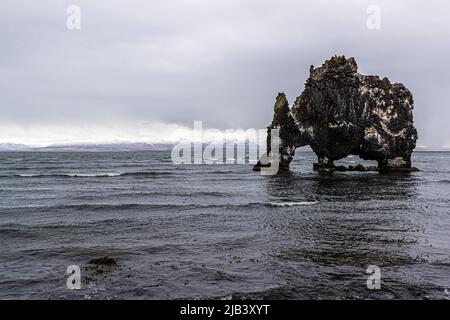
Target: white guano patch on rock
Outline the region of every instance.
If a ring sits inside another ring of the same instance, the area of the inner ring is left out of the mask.
[[[372,126],[365,129],[365,134],[364,139],[369,140],[377,140],[381,145],[382,140],[380,135],[375,127]]]
[[[341,129],[345,128],[349,129],[350,127],[354,127],[355,125],[353,123],[345,121],[339,121],[336,123],[328,123],[328,127],[331,129]]]

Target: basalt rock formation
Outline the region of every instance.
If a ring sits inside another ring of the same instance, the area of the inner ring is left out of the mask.
[[[287,170],[297,148],[308,144],[318,157],[318,163],[314,164],[315,170],[337,170],[333,162],[349,155],[357,155],[364,160],[377,160],[379,170],[413,171],[411,164],[411,154],[416,144],[417,132],[413,124],[413,98],[411,92],[402,84],[392,83],[386,78],[381,79],[377,76],[359,74],[354,58],[347,59],[343,56],[334,56],[320,67],[310,67],[310,75],[305,84],[305,89],[290,108],[284,93],[279,93],[275,103],[273,120],[268,129],[268,141],[267,150],[270,154],[270,134],[272,129],[279,129],[280,145],[279,149],[281,170]],[[255,167],[255,171],[263,165],[259,163]]]

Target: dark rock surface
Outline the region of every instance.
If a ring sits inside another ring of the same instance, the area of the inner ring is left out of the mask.
[[[99,281],[103,282],[112,275],[114,274],[126,272],[129,273],[130,271],[123,268],[115,258],[108,256],[101,256],[103,257],[95,258],[91,259],[86,266],[83,267],[83,280],[84,284],[88,284]]]
[[[357,72],[357,65],[354,58],[347,59],[343,56],[334,56],[320,67],[310,67],[310,75],[305,84],[305,89],[290,108],[284,93],[279,93],[276,99],[272,124],[268,128],[268,142],[267,149],[270,153],[270,129],[279,129],[280,141],[280,170],[287,170],[297,148],[308,144],[318,157],[318,163],[313,167],[317,170],[333,171],[337,170],[333,162],[349,155],[357,155],[364,160],[377,160],[379,170],[387,170],[414,171],[411,167],[411,154],[416,144],[417,132],[413,124],[413,98],[411,92],[402,84],[396,83],[392,84],[387,78],[380,79],[378,76],[362,75]],[[365,171],[362,166],[350,171]],[[344,171],[343,167],[337,169]]]
[[[108,256],[103,256],[103,257],[91,259],[88,263],[88,264],[93,265],[112,266],[116,266],[117,265],[117,261],[113,258]]]

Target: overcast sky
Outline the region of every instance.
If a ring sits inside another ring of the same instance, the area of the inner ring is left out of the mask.
[[[265,128],[271,120],[274,100],[278,92],[285,91],[291,103],[302,92],[310,64],[319,65],[335,53],[355,57],[361,73],[387,76],[391,81],[404,83],[413,93],[415,100],[414,116],[420,139],[419,144],[434,149],[450,146],[450,2],[439,0],[369,1],[361,0],[329,1],[271,0],[166,0],[162,1],[104,0],[2,0],[0,4],[0,143],[8,142],[40,145],[52,143],[126,141],[167,141],[186,134],[195,120],[202,120],[204,127],[227,129]],[[366,27],[368,5],[378,5],[381,10],[381,28],[375,31]],[[69,5],[78,5],[81,10],[81,30],[69,30],[66,25]]]

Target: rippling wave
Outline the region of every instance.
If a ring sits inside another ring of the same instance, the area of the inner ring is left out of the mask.
[[[39,174],[20,174],[4,175],[0,175],[1,178],[9,178],[13,177],[22,178],[65,178],[63,177],[70,178],[98,178],[115,177],[138,176],[154,176],[169,175],[173,175],[173,172],[125,172],[121,173],[61,173]]]
[[[289,207],[294,206],[298,206],[313,205],[318,204],[318,201],[302,201],[300,202],[270,202],[270,205],[275,206],[282,206],[280,207],[287,206]]]
[[[87,153],[0,153],[0,263],[2,270],[0,281],[0,299],[11,298],[117,299],[122,298],[177,299],[224,298],[281,299],[420,299],[449,298],[450,216],[448,205],[450,190],[450,153],[413,153],[413,162],[421,171],[410,174],[388,174],[349,172],[322,175],[313,171],[314,154],[299,150],[290,171],[273,176],[263,176],[253,171],[249,165],[188,165],[176,166],[171,163],[170,152]],[[66,267],[75,263],[86,271],[89,260],[109,255],[118,261],[118,267],[108,270],[102,275],[88,275],[83,292],[65,289]],[[374,264],[381,268],[383,282],[381,290],[372,291],[366,288],[367,266]],[[360,163],[358,156],[343,163]]]

